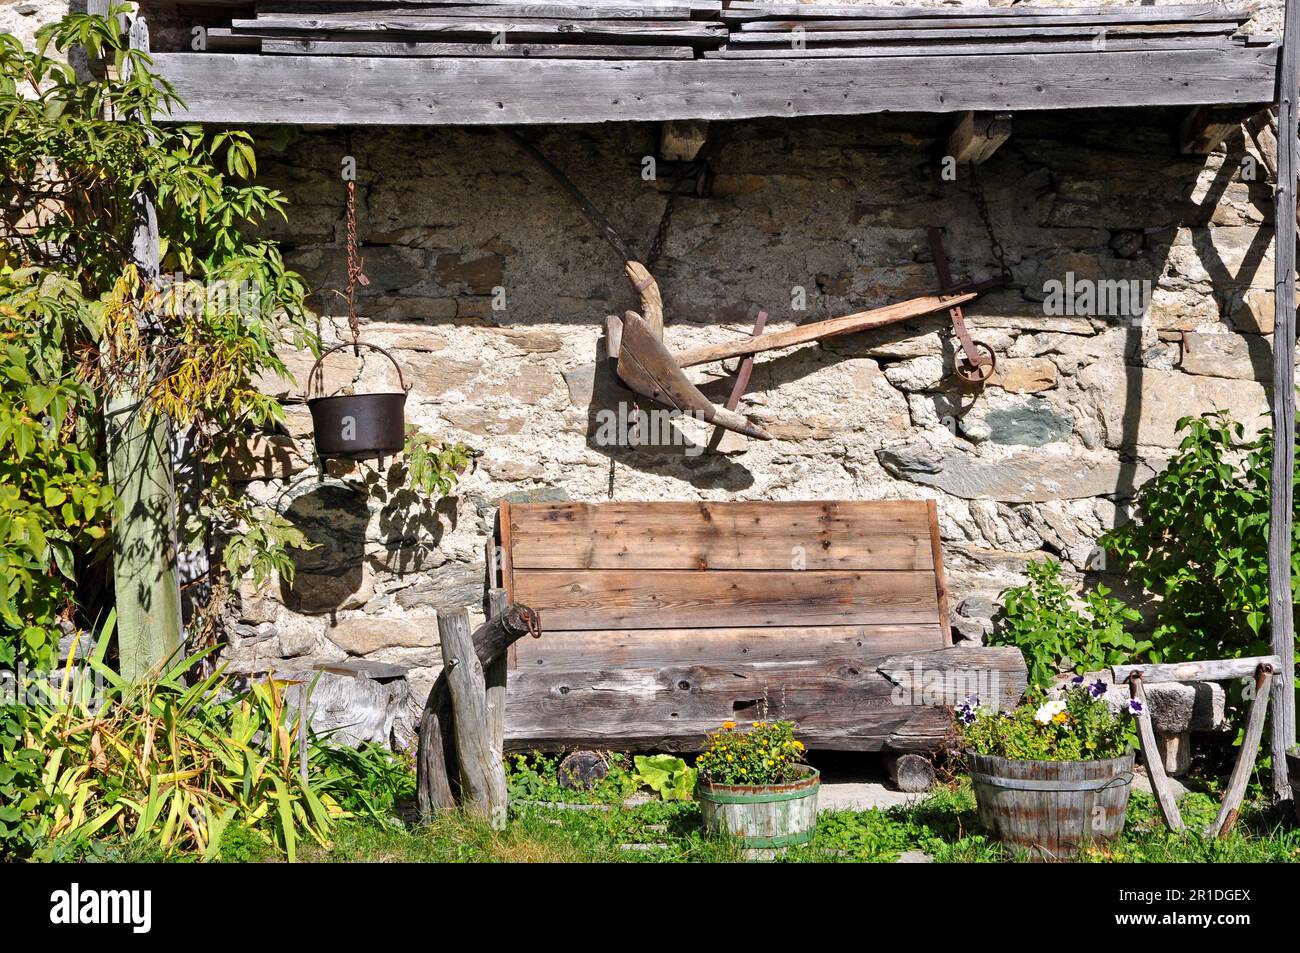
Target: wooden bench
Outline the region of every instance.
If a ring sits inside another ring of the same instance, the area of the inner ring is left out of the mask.
[[[1025,665],[1017,649],[952,646],[935,505],[924,501],[881,502],[707,502],[502,504],[490,550],[491,586],[503,586],[510,600],[539,610],[543,637],[517,643],[509,664],[506,739],[507,750],[619,749],[698,750],[706,733],[727,720],[793,719],[811,749],[920,751],[942,745],[950,723],[944,708],[979,690],[1003,707],[1012,707],[1025,689]]]

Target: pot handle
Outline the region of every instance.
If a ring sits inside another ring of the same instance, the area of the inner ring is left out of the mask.
[[[397,371],[399,378],[399,385],[403,392],[409,392],[412,386],[405,383],[403,371],[400,365],[389,351],[378,345],[362,341],[353,341],[338,344],[323,351],[309,372],[305,399],[309,401],[313,398],[313,388],[315,379],[326,357],[334,352],[351,347],[367,347],[382,354],[392,362]]]

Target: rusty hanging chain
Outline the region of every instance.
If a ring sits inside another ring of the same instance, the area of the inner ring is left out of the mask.
[[[663,213],[645,261],[647,269],[653,273],[665,247],[676,200],[681,194],[681,186],[688,178],[692,181],[694,194],[703,198],[711,195],[714,175],[713,163],[730,138],[730,130],[724,127],[713,129],[694,159],[681,165],[669,191]]]
[[[971,193],[975,203],[977,212],[986,231],[992,256],[999,269],[1001,277],[1007,284],[1011,284],[1014,276],[1005,259],[1005,250],[995,231],[984,191],[978,180],[975,163],[970,163]]]
[[[363,272],[364,260],[359,253],[359,242],[356,219],[355,179],[347,181],[347,208],[346,221],[348,262],[347,269],[348,278],[347,291],[348,324],[352,335],[353,346],[359,341],[359,322],[355,308],[355,290],[357,285],[368,286],[368,280]]]
[[[696,176],[700,175],[701,163],[696,160],[688,164],[684,164],[675,177],[667,197],[664,209],[645,262],[647,270],[653,273],[663,251],[671,223],[674,205],[682,183],[689,175]]]

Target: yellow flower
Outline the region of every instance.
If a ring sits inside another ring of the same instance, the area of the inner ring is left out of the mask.
[[[727,721],[723,723],[722,728],[725,730],[731,730],[736,727],[736,723],[731,721]]]
[[[799,751],[804,751],[805,747],[803,743],[795,739],[792,744],[795,749]]]
[[[727,755],[726,760],[729,762],[735,761],[732,755]]]
[[[1069,716],[1067,712],[1063,711],[1054,716],[1053,720],[1059,723],[1063,724],[1069,720]]]

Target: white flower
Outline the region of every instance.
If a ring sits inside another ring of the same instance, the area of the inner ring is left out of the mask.
[[[1066,701],[1057,699],[1049,701],[1042,705],[1036,712],[1035,719],[1040,724],[1049,724],[1055,716],[1066,710]]]

